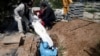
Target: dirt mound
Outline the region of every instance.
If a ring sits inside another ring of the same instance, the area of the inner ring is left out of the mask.
[[[100,56],[100,29],[99,31],[100,27],[100,24],[92,22],[82,20],[76,19],[77,20],[73,20],[69,22],[58,22],[54,25],[52,29],[48,31],[54,42],[55,46],[58,46],[59,50],[59,52],[58,56]],[[13,53],[16,48],[18,47],[18,43],[17,45],[5,45],[7,46],[3,45],[0,41],[0,56],[7,55],[9,55]],[[34,42],[30,43],[30,41],[29,42],[25,42],[26,44],[29,43],[31,44],[26,45],[24,45],[25,49],[28,49],[28,46],[30,46],[32,43],[32,46],[36,47],[34,46],[37,46],[33,44],[37,44],[35,43],[37,42],[33,43]],[[32,49],[29,48],[29,50],[31,50],[33,55],[33,51],[37,48],[32,48]],[[28,40],[26,39],[27,41],[30,40],[30,38]],[[10,52],[12,53],[9,53]],[[8,54],[5,54],[6,53]]]
[[[49,32],[53,34],[56,34],[58,36],[59,42],[59,54],[60,52],[59,56],[63,55],[64,56],[89,56],[94,55],[92,56],[100,55],[100,50],[99,52],[95,46],[99,43],[100,39],[100,29],[99,31],[100,27],[100,24],[99,24],[92,22],[82,20],[76,19],[77,20],[73,20],[70,22],[60,22],[56,23],[53,27]],[[98,51],[96,52],[94,54],[94,51]]]

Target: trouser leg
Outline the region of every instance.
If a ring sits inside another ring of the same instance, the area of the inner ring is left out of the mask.
[[[16,26],[18,26],[18,30],[19,32],[23,32],[22,20],[18,18],[15,18],[15,22],[16,21],[18,25]]]
[[[67,7],[64,7],[63,10],[65,16],[67,12]]]
[[[67,15],[69,10],[69,7],[65,7],[63,8],[64,16],[65,21],[67,19]]]
[[[28,19],[24,17],[23,20],[25,24],[25,30],[26,32],[29,31],[29,20]]]

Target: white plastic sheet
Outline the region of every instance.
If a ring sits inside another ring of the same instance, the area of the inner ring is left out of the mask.
[[[33,21],[32,24],[33,27],[36,33],[39,35],[43,42],[47,42],[49,45],[49,47],[52,47],[53,46],[53,42],[51,38],[47,32],[46,31],[42,24],[41,25],[40,20],[35,20],[37,21]],[[34,18],[38,18],[38,17],[34,15]]]

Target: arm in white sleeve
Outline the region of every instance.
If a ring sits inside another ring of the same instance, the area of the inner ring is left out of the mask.
[[[24,10],[24,4],[20,4],[19,6],[14,9],[14,12],[15,18],[18,17],[16,18],[21,18],[18,12]]]
[[[29,13],[30,21],[30,22],[39,21],[40,22],[41,21],[37,15],[34,15],[34,12],[33,14],[31,9]]]

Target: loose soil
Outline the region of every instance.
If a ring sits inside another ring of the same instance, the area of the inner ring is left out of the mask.
[[[59,40],[59,56],[98,56],[96,55],[100,56],[100,29],[99,31],[100,27],[100,24],[96,23],[83,20],[77,19],[75,20],[73,20],[69,22],[60,22],[56,23],[53,27],[49,32],[49,33],[57,35],[57,36]],[[98,48],[99,46],[99,50]]]
[[[96,23],[88,21],[78,19],[74,19],[76,20],[73,20],[69,22],[58,22],[54,25],[52,29],[48,31],[53,39],[55,43],[56,44],[57,44],[56,47],[57,45],[59,50],[58,54],[59,52],[58,56],[100,56],[100,29],[99,31],[100,27],[100,24],[98,23]],[[6,45],[6,46],[1,43],[0,44],[0,54],[3,53],[7,53],[10,51],[8,50],[15,49],[17,48],[17,45],[11,45],[13,46],[9,45]],[[8,56],[6,55],[8,54],[4,55],[4,56]],[[55,42],[58,42],[58,45],[57,43]],[[2,56],[4,54],[0,55]]]

